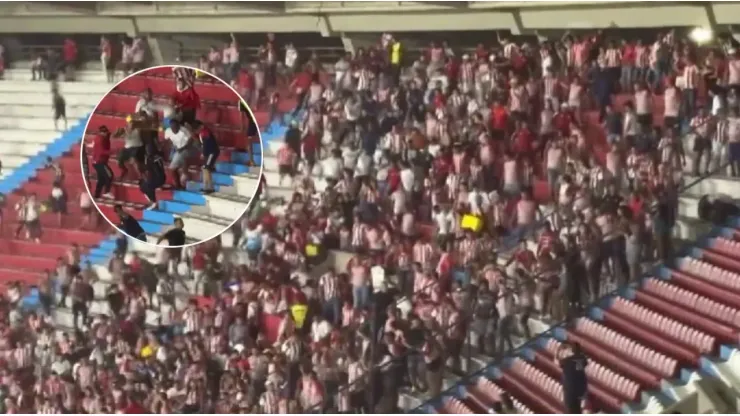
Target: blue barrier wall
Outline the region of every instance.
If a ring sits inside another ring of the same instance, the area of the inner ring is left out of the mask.
[[[35,176],[37,171],[45,166],[48,157],[55,159],[61,156],[75,145],[81,141],[89,115],[79,120],[69,129],[65,132],[57,139],[50,143],[41,151],[0,181],[0,193],[5,194],[11,193],[21,188],[24,184]]]

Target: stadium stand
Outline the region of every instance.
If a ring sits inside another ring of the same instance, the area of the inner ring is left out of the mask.
[[[49,197],[55,174],[52,168],[45,168],[48,158],[72,157],[69,150],[78,141],[89,113],[97,103],[98,98],[107,91],[108,87],[94,82],[84,82],[63,85],[61,89],[67,100],[67,116],[70,120],[68,131],[55,131],[50,109],[50,88],[49,83],[30,81],[28,71],[10,69],[5,72],[5,81],[0,82],[0,157],[3,171],[0,192],[4,197],[5,214],[2,232],[0,280],[4,281],[23,280],[31,283],[41,278],[44,270],[56,268],[56,259],[70,248],[58,242],[76,241],[82,244],[95,244],[102,236],[101,232],[79,230],[77,224],[67,220],[60,228],[51,216],[42,216],[41,223],[43,231],[42,244],[11,239],[18,225],[18,218],[10,213],[23,195],[37,194],[40,202]],[[69,214],[73,215],[80,212],[73,208]],[[69,192],[80,191],[71,188]]]
[[[527,287],[502,285],[497,289],[516,291],[515,309],[503,305],[498,319],[469,316],[466,306],[477,304],[483,293],[459,303],[460,290],[434,290],[415,282],[410,297],[397,292],[387,305],[394,305],[424,320],[422,348],[404,348],[400,340],[410,341],[414,319],[405,314],[388,316],[380,323],[374,321],[384,310],[379,307],[384,285],[378,285],[370,307],[364,312],[351,306],[363,295],[349,287],[343,297],[341,320],[315,302],[309,304],[322,312],[310,317],[297,342],[308,351],[306,363],[294,359],[295,336],[280,337],[282,330],[298,321],[269,310],[281,308],[272,296],[285,303],[282,308],[302,305],[300,292],[327,291],[323,277],[329,268],[354,273],[367,242],[352,243],[355,228],[346,229],[350,242],[328,252],[326,261],[307,272],[292,263],[287,271],[260,270],[258,275],[291,277],[273,292],[263,286],[259,335],[280,348],[279,356],[288,360],[284,369],[279,359],[267,373],[264,393],[249,399],[246,394],[222,395],[224,409],[234,410],[245,404],[255,412],[274,413],[284,402],[273,399],[271,385],[279,384],[289,393],[298,393],[294,410],[317,413],[323,410],[393,412],[398,408],[419,413],[564,413],[562,368],[558,365],[561,343],[577,343],[588,358],[585,410],[592,412],[659,413],[677,411],[683,402],[693,412],[732,410],[732,392],[720,398],[712,390],[736,390],[740,386],[737,350],[740,258],[736,252],[740,241],[740,224],[734,217],[715,227],[697,217],[698,199],[707,193],[737,194],[737,179],[727,177],[720,161],[707,177],[695,178],[685,173],[677,185],[661,177],[664,186],[674,186],[676,197],[670,202],[677,218],[671,230],[677,242],[690,241],[693,248],[666,257],[662,263],[637,264],[645,269],[611,294],[612,272],[595,271],[607,289],[592,293],[583,312],[571,309],[567,323],[559,324],[544,307],[527,319]],[[528,226],[509,229],[510,235],[487,250],[499,253],[497,261],[523,268],[528,251],[518,245],[522,236],[539,258],[544,247],[551,249],[558,237],[542,231],[540,220]],[[426,255],[423,243],[413,248],[411,258],[437,270],[438,278],[465,282],[465,266],[473,268],[475,286],[486,286],[485,268],[473,264],[491,262],[489,258],[465,260],[470,247],[458,246],[453,251],[459,258],[451,271],[439,259],[449,252],[435,243],[433,256]],[[322,221],[319,211],[296,209],[303,201],[296,199],[287,204],[266,200],[258,208],[272,208],[267,215],[257,216],[266,230],[280,216],[279,232],[290,227],[292,232],[278,241],[292,241],[300,220]],[[292,197],[297,186],[280,186],[275,155],[286,147],[281,140],[287,129],[277,124],[268,126],[263,156],[266,172],[266,193]],[[577,124],[590,153],[608,166],[608,146],[598,113],[585,104]],[[505,354],[475,353],[471,340],[480,321],[497,325],[495,342]],[[562,219],[560,209],[550,202],[546,183],[534,181],[536,194],[553,227],[566,234],[573,217]],[[209,296],[197,298],[200,307],[223,312],[241,293],[217,290]],[[249,246],[234,247],[225,237],[215,263],[228,263],[227,259],[242,258]],[[190,304],[182,320],[171,326],[194,332],[205,327]],[[397,275],[388,276],[395,286],[403,272],[400,255],[372,262]],[[102,298],[115,273],[100,264],[95,268],[100,280],[95,283],[97,298]],[[500,331],[513,315],[524,320],[513,342],[503,343],[508,335]],[[652,100],[650,128],[663,125],[663,97]],[[427,388],[444,392],[420,391],[401,384],[408,374],[426,380]],[[426,236],[440,232],[417,206],[419,229]],[[691,149],[696,131],[686,125],[681,127],[685,149]],[[134,243],[129,249],[157,263],[154,252]],[[148,310],[146,322],[155,328],[163,311]],[[61,327],[71,328],[73,321],[57,310],[54,317]],[[109,307],[103,300],[92,301],[92,313],[104,313]],[[615,107],[621,114],[628,94],[615,94]],[[360,206],[374,203],[372,188],[357,201]],[[311,171],[315,188],[323,192],[327,182]],[[276,252],[264,249],[259,258],[272,264]],[[329,315],[335,319],[336,331],[322,332]],[[600,191],[581,175],[580,184],[591,193]],[[126,259],[136,274],[140,265],[133,253]],[[299,255],[286,248],[277,264]],[[360,359],[350,345],[364,345]],[[441,52],[434,44],[428,52],[432,59]],[[265,355],[252,350],[247,357],[255,360]],[[454,353],[462,332],[465,347]],[[543,332],[530,341],[523,332]],[[300,279],[312,280],[320,285],[300,285]],[[344,375],[337,380],[327,370],[337,370]],[[247,234],[255,229],[254,222],[242,228]],[[350,361],[347,367],[331,367],[342,360]],[[646,216],[655,221],[662,218],[660,213]],[[441,370],[426,364],[444,362]],[[537,53],[525,56],[538,64]],[[540,290],[529,300],[537,305]],[[650,170],[648,180],[657,178],[657,172]],[[498,270],[502,274],[518,275],[514,271]],[[252,276],[240,282],[248,288]],[[420,277],[433,272],[414,271]],[[190,280],[187,291],[194,292]],[[209,332],[207,340],[217,339]],[[435,281],[430,287],[443,286]]]

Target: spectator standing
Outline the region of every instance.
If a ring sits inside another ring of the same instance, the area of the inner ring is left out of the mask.
[[[73,39],[69,38],[65,38],[63,46],[63,55],[64,67],[65,81],[74,81],[75,77],[76,68],[78,61],[78,51],[76,43]]]
[[[32,81],[40,80],[44,80],[48,79],[48,73],[49,69],[47,59],[45,55],[41,53],[39,53],[33,58],[31,66],[32,77]]]
[[[145,63],[147,52],[147,44],[145,38],[138,36],[133,38],[131,48],[131,68],[133,72],[138,72],[145,68]]]
[[[224,70],[224,79],[229,83],[235,79],[240,69],[239,62],[240,64],[240,53],[238,47],[238,43],[234,34],[230,33],[230,42],[225,44],[222,54]]]
[[[56,85],[52,87],[52,99],[53,117],[55,126],[55,130],[59,131],[58,125],[58,121],[61,119],[64,123],[64,127],[63,131],[67,131],[68,125],[66,114],[66,102],[64,98],[61,94],[57,86]]]
[[[133,70],[133,61],[135,49],[134,48],[134,40],[130,38],[122,41],[121,44],[121,69],[123,73],[124,78],[128,76]]]
[[[100,45],[100,56],[102,67],[102,71],[105,73],[107,81],[110,83],[114,83],[114,72],[115,68],[112,56],[112,44],[110,40],[105,36],[101,36]]]
[[[559,358],[559,364],[562,371],[563,400],[567,413],[572,414],[582,414],[582,403],[586,396],[588,389],[588,383],[586,373],[586,368],[588,361],[577,344],[574,345],[562,344],[558,354]]]
[[[737,107],[730,110],[727,122],[728,148],[728,157],[730,165],[731,174],[736,177],[740,177],[740,119]]]

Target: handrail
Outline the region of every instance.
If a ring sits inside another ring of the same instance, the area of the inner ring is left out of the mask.
[[[558,323],[551,325],[549,329],[537,335],[523,344],[516,348],[507,352],[504,356],[496,359],[483,368],[465,376],[456,382],[452,387],[445,390],[437,396],[427,400],[417,407],[405,413],[417,413],[440,398],[448,395],[454,392],[461,384],[466,383],[474,378],[485,374],[492,368],[497,366],[507,358],[509,358],[512,352],[525,349],[532,346],[542,338],[552,337],[554,331],[569,323],[570,318],[566,318]],[[678,192],[679,196],[689,189],[729,167],[730,163],[725,163],[709,173],[701,175],[688,184],[681,187]],[[624,290],[625,286],[616,288],[583,308],[585,310],[595,307],[601,304],[606,300],[618,294]],[[688,247],[696,242],[683,242],[682,247]],[[630,282],[625,287],[631,287],[639,282]]]
[[[36,55],[52,50],[59,53],[63,52],[63,45],[57,44],[51,45],[24,45],[19,48],[20,53],[20,57],[16,56],[13,60],[16,61],[31,60],[35,59]],[[303,55],[316,53],[321,58],[338,58],[346,53],[343,47],[300,47],[299,50]],[[85,44],[81,45],[77,45],[79,57],[82,61],[96,62],[100,53],[100,47],[96,45]],[[200,57],[208,54],[208,49],[190,48],[182,46],[179,50],[180,59],[184,62],[197,62]],[[258,57],[260,50],[260,46],[239,46],[241,60],[252,60]]]

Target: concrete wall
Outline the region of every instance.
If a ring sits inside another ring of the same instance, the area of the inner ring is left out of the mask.
[[[185,7],[174,3],[162,3],[154,6],[139,3],[112,2],[98,4],[98,12],[48,9],[27,10],[13,4],[0,6],[0,33],[80,33],[181,33],[278,32],[320,32],[326,36],[357,32],[395,32],[489,30],[510,30],[516,33],[536,29],[589,28],[621,27],[625,28],[726,25],[740,22],[740,3],[733,2],[721,3],[629,3],[561,2],[551,3],[469,2],[467,6],[445,6],[434,3],[394,2],[383,3],[365,2],[312,2],[291,4],[283,11],[266,8],[248,9],[239,4],[194,2]]]

